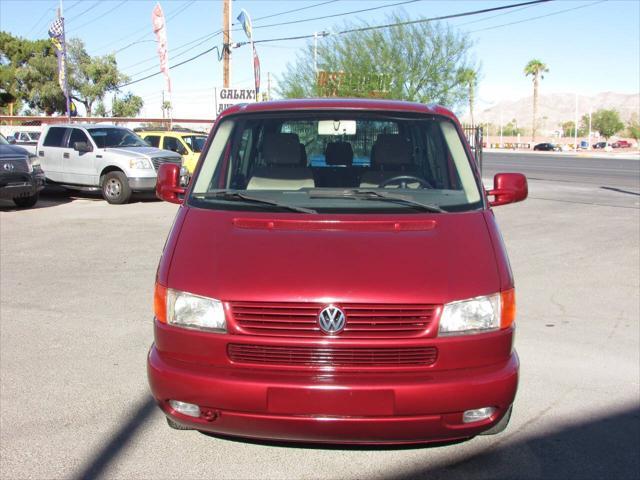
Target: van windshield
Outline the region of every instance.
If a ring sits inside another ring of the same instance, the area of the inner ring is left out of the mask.
[[[325,213],[342,212],[365,213],[380,213],[428,211],[439,212],[463,211],[481,208],[482,202],[479,187],[459,132],[453,122],[444,117],[430,115],[401,116],[397,114],[340,112],[290,113],[243,115],[225,120],[219,125],[194,184],[189,202],[200,207],[241,210],[292,210]]]
[[[125,128],[107,127],[102,127],[98,128],[89,128],[88,131],[98,148],[134,147],[148,147],[149,145],[132,131]]]

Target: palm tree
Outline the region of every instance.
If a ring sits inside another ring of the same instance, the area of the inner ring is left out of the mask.
[[[477,72],[470,68],[463,68],[458,71],[458,76],[459,82],[466,85],[468,89],[469,104],[470,112],[471,124],[474,125],[474,109],[473,111],[475,92],[475,87],[477,84]]]
[[[525,66],[524,71],[525,76],[531,75],[533,78],[533,85],[534,89],[533,94],[533,111],[532,134],[532,143],[535,142],[536,130],[536,123],[538,104],[538,94],[539,80],[544,79],[543,74],[549,71],[548,67],[538,59],[533,59]]]

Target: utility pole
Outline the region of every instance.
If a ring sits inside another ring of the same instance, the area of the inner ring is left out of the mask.
[[[574,121],[575,119],[574,132],[574,151],[577,151],[577,141],[578,121],[578,95],[576,91],[575,100],[575,114]]]
[[[270,72],[267,72],[267,90],[268,100],[271,100],[271,81]]]
[[[589,145],[587,145],[587,150],[591,150],[591,112],[593,109],[593,105],[590,105],[589,108]]]
[[[231,57],[231,32],[230,28],[231,20],[231,0],[223,0],[223,88],[230,88],[231,78]]]
[[[162,91],[161,110],[162,110],[163,126],[164,128],[165,112],[165,101],[164,88]]]
[[[316,32],[315,31],[313,35],[314,37],[314,71],[317,77],[318,70],[317,67],[317,49],[318,33]]]

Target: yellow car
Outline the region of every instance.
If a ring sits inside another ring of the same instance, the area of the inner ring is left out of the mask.
[[[192,175],[195,167],[208,135],[193,131],[159,130],[150,131],[141,131],[137,133],[148,143],[152,146],[175,152],[182,155],[183,165],[188,171]]]

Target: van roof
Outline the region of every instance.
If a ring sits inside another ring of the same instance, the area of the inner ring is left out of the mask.
[[[240,104],[230,107],[219,116],[223,117],[229,115],[241,113],[266,112],[288,110],[293,111],[316,110],[339,110],[372,111],[400,112],[444,115],[452,119],[456,119],[455,115],[448,109],[439,105],[393,100],[340,98],[314,98],[312,99],[294,99]]]

